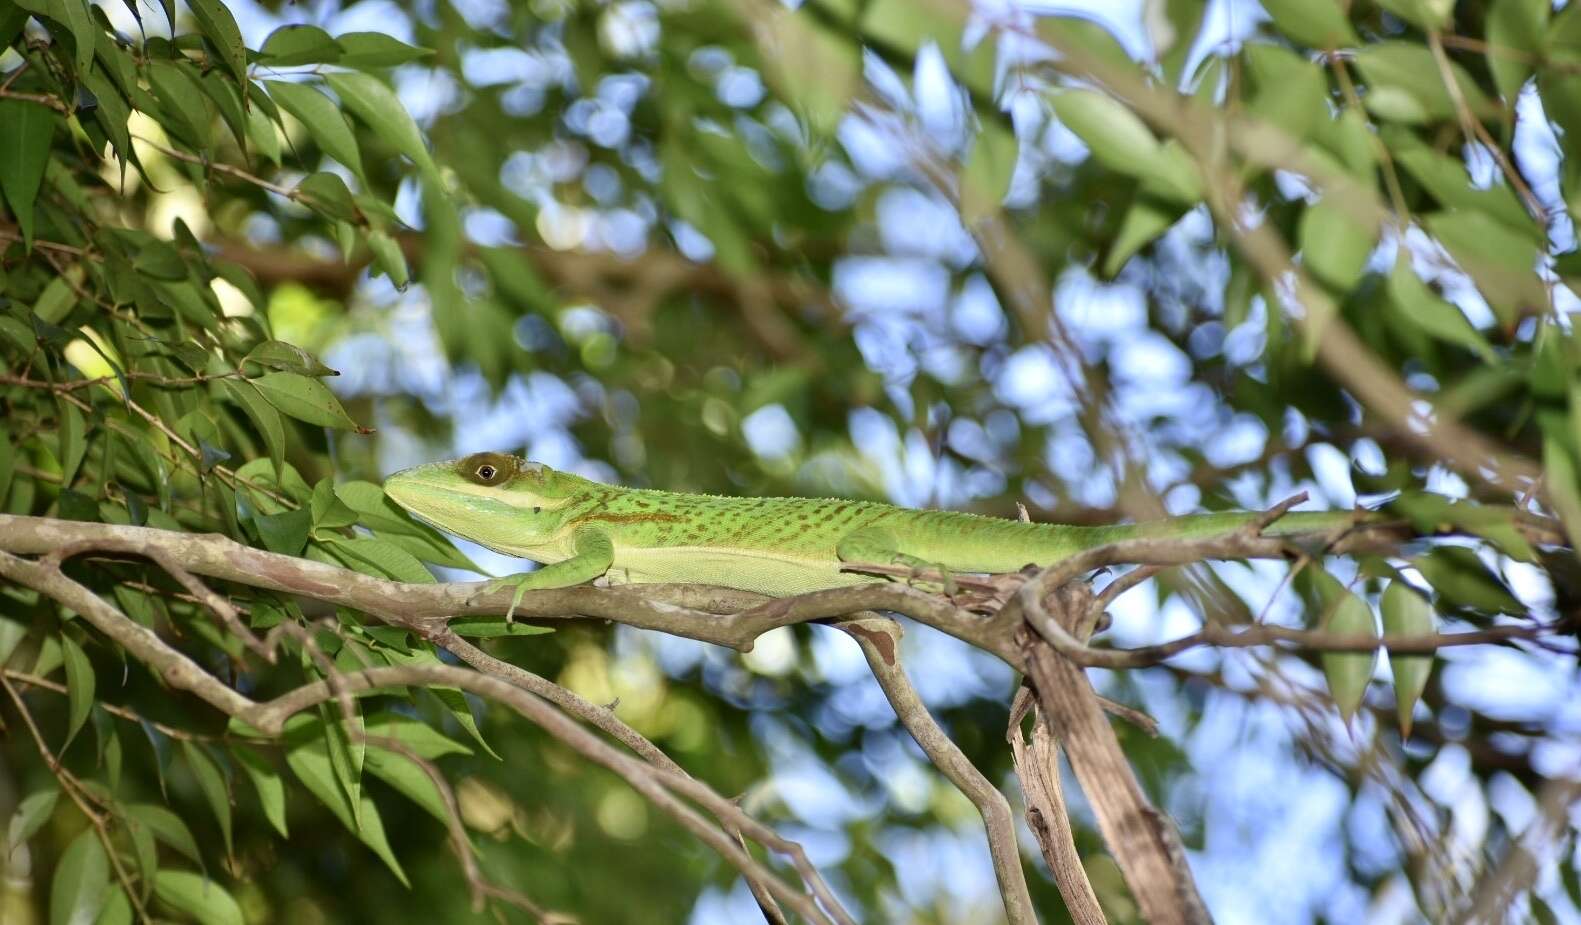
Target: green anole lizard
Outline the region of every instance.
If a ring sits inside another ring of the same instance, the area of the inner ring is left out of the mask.
[[[845,570],[849,563],[931,569],[944,573],[1009,573],[1031,564],[1045,566],[1087,548],[1135,537],[1198,538],[1227,534],[1257,519],[1252,513],[1206,514],[1124,525],[1094,527],[1029,523],[958,512],[907,509],[881,503],[835,499],[747,498],[678,493],[604,485],[506,454],[479,453],[458,460],[417,466],[392,475],[385,483],[386,495],[423,522],[501,553],[534,560],[544,567],[505,579],[521,593],[531,589],[567,587],[605,577],[611,583],[694,582],[782,596],[878,580],[884,577]],[[1355,513],[1347,512],[1286,513],[1264,531],[1271,536],[1329,533],[1355,524]]]

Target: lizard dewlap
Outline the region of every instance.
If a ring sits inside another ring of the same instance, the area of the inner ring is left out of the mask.
[[[1087,548],[1134,537],[1205,537],[1234,531],[1257,516],[1245,513],[1211,514],[1126,525],[1092,527],[1029,523],[958,512],[913,510],[875,502],[832,499],[723,497],[604,485],[506,454],[481,452],[458,460],[412,467],[388,478],[385,493],[421,521],[500,553],[535,560],[546,567],[511,579],[522,589],[564,587],[603,577],[613,583],[697,582],[780,596],[885,579],[841,570],[845,563],[897,565],[962,573],[1010,573],[1030,564],[1044,566]],[[1267,530],[1274,535],[1340,529],[1354,521],[1351,512],[1286,514]]]

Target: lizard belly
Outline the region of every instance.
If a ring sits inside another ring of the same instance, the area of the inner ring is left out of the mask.
[[[840,572],[835,560],[792,556],[760,550],[695,547],[617,547],[608,574],[612,583],[694,582],[712,584],[771,595],[788,595],[860,583],[868,579],[863,576]]]

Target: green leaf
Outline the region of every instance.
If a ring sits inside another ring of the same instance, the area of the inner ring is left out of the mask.
[[[245,925],[245,920],[240,907],[230,893],[212,879],[192,872],[162,869],[154,876],[154,893],[162,903],[204,925]]]
[[[331,536],[320,539],[322,543],[350,567],[367,574],[410,583],[435,583],[434,575],[414,556],[389,540],[370,537],[346,538]]]
[[[122,807],[122,812],[127,818],[147,827],[159,841],[180,853],[196,864],[202,865],[202,857],[190,830],[180,817],[165,807],[155,804],[127,804]]]
[[[92,925],[108,898],[110,866],[108,858],[93,827],[88,827],[77,835],[63,853],[52,880],[50,898],[50,925]]]
[[[280,773],[267,759],[252,749],[241,746],[232,746],[232,753],[255,786],[266,817],[282,838],[288,837],[285,804],[284,787]]]
[[[1581,557],[1581,544],[1577,543],[1576,537],[1581,537],[1581,477],[1578,473],[1570,452],[1560,440],[1551,433],[1544,438],[1543,456],[1545,475],[1544,481],[1574,549],[1578,550],[1577,555]]]
[[[364,718],[367,737],[397,740],[423,759],[433,760],[452,754],[471,755],[473,750],[451,739],[421,721],[409,716],[388,711],[383,711]]]
[[[221,60],[239,83],[246,85],[247,52],[234,15],[218,0],[188,0],[188,6],[197,20],[200,30],[219,52]]]
[[[239,150],[246,151],[247,121],[241,92],[236,82],[217,68],[204,73],[199,81],[200,87],[217,109],[236,142]]]
[[[1277,28],[1290,39],[1315,49],[1325,51],[1359,44],[1359,39],[1350,24],[1344,8],[1337,0],[1263,0],[1263,7],[1272,18]]]
[[[1446,208],[1483,212],[1535,242],[1542,240],[1542,232],[1508,186],[1500,184],[1482,188],[1475,186],[1463,160],[1434,149],[1420,139],[1415,131],[1398,126],[1385,126],[1379,135],[1395,161]]]
[[[26,246],[31,248],[34,226],[34,205],[46,168],[57,118],[54,112],[40,103],[4,98],[0,103],[0,125],[6,126],[6,131],[0,133],[0,191],[22,231]]]
[[[74,59],[76,75],[79,79],[89,73],[92,67],[96,38],[99,30],[90,13],[90,4],[84,0],[45,0],[45,6],[50,17],[66,25],[70,30],[75,46]]]
[[[309,85],[276,81],[266,81],[265,85],[274,101],[301,122],[324,153],[352,170],[366,187],[367,183],[360,157],[360,152],[350,125],[335,103],[319,90]]]
[[[86,450],[85,437],[85,423],[81,412],[76,405],[62,398],[59,404],[61,414],[59,438],[59,460],[61,467],[61,484],[65,486],[72,485]]]
[[[1509,106],[1513,106],[1521,88],[1532,72],[1532,61],[1542,59],[1543,34],[1552,6],[1550,0],[1501,0],[1487,7],[1486,20],[1487,62],[1497,88]]]
[[[1396,16],[1415,25],[1424,31],[1442,30],[1448,26],[1454,0],[1378,0],[1379,5]]]
[[[971,146],[966,156],[960,180],[960,209],[962,220],[969,226],[986,217],[996,214],[1008,191],[1018,158],[1018,143],[1013,133],[998,122],[988,122],[981,126],[973,138]]]
[[[359,430],[358,426],[346,413],[338,400],[319,380],[292,372],[276,371],[250,381],[269,403],[286,415],[315,425],[340,429]]]
[[[1301,218],[1298,234],[1303,264],[1315,277],[1340,293],[1348,293],[1360,281],[1368,259],[1378,240],[1378,228],[1361,219],[1343,204],[1326,197],[1305,210]]]
[[[256,345],[243,359],[244,367],[251,365],[314,377],[337,376],[338,372],[326,366],[306,350],[283,341],[269,340]]]
[[[860,84],[861,72],[861,48],[855,37],[825,28],[809,13],[776,6],[762,16],[756,18],[754,34],[762,54],[765,76],[771,87],[802,115],[815,136],[824,137],[833,132]]]
[[[1247,70],[1256,89],[1249,106],[1251,114],[1285,130],[1296,140],[1303,140],[1330,123],[1328,77],[1321,65],[1280,46],[1252,43],[1243,52]]]
[[[1511,325],[1524,312],[1542,313],[1546,308],[1547,292],[1535,270],[1540,248],[1532,239],[1515,231],[1483,212],[1455,211],[1434,213],[1421,218],[1427,228],[1449,251],[1459,266],[1471,276],[1503,325]]]
[[[399,245],[386,231],[376,229],[369,232],[366,236],[367,243],[374,256],[377,267],[383,271],[397,289],[404,289],[410,280],[408,267],[404,254]]]
[[[1051,104],[1061,122],[1084,142],[1100,165],[1141,181],[1145,192],[1184,205],[1194,204],[1200,194],[1200,183],[1190,157],[1176,141],[1161,145],[1136,113],[1104,94],[1082,88],[1051,93]]]
[[[146,900],[151,891],[152,878],[159,868],[159,852],[154,831],[150,826],[129,819],[124,826],[143,882],[141,886],[142,897]]]
[[[1151,197],[1139,196],[1134,198],[1114,237],[1103,263],[1103,276],[1111,279],[1117,275],[1129,259],[1168,230],[1182,215],[1180,209],[1162,204]]]
[[[219,824],[228,856],[233,854],[231,809],[229,789],[223,772],[213,758],[199,745],[189,740],[183,740],[182,745],[184,757]]]
[[[124,888],[117,884],[113,884],[110,890],[108,899],[96,920],[95,925],[133,925],[134,920],[133,909],[129,898]]]
[[[1368,110],[1382,119],[1410,124],[1419,124],[1456,119],[1456,107],[1443,78],[1438,62],[1423,44],[1405,41],[1386,41],[1364,45],[1355,54],[1356,64],[1369,85],[1364,98]],[[1452,61],[1449,68],[1471,115],[1481,119],[1495,118],[1500,110],[1482,91],[1468,72]]]
[[[1051,104],[1060,121],[1086,144],[1099,164],[1126,175],[1140,178],[1146,175],[1150,164],[1156,161],[1160,144],[1148,127],[1134,112],[1103,93],[1084,89],[1074,89],[1052,94]]]
[[[326,477],[315,485],[310,505],[314,530],[336,530],[350,526],[358,521],[358,514],[337,497],[331,478]]]
[[[312,489],[289,462],[285,463],[283,472],[277,473],[269,459],[254,459],[236,470],[238,482],[252,483],[285,496],[300,505],[305,505],[311,497]],[[255,492],[249,492],[249,498],[258,510],[274,513],[288,508],[268,496]]]
[[[382,826],[382,820],[372,800],[364,796],[356,816],[344,791],[336,778],[323,735],[312,733],[321,725],[316,717],[297,716],[287,723],[287,729],[293,742],[286,750],[287,764],[302,783],[316,798],[331,810],[347,829],[357,836],[380,857],[403,884],[410,885],[390,847]]]
[[[30,794],[18,804],[9,822],[7,833],[7,847],[6,856],[9,862],[12,854],[22,845],[34,836],[50,818],[57,803],[59,791],[57,786],[52,785],[48,788]]]
[[[365,219],[360,213],[343,179],[337,173],[319,172],[310,175],[300,182],[292,193],[303,203],[331,220],[349,222],[360,222]]]
[[[306,544],[311,528],[311,512],[304,508],[279,512],[274,514],[257,514],[253,519],[265,547],[270,551],[286,555],[299,556]]]
[[[407,45],[384,33],[376,32],[350,32],[338,36],[336,40],[344,51],[338,62],[341,66],[358,69],[369,69],[395,67],[432,55],[434,50]]]
[[[448,822],[449,816],[442,795],[432,779],[422,767],[405,755],[373,745],[368,748],[366,768],[369,772],[395,789],[443,823]]]
[[[276,125],[263,111],[262,106],[253,106],[247,110],[247,136],[254,149],[272,162],[277,168],[281,163],[282,146]]]
[[[1513,595],[1503,581],[1484,564],[1473,549],[1456,546],[1444,546],[1410,560],[1437,593],[1441,604],[1448,603],[1463,606],[1481,614],[1522,614],[1527,610]]]
[[[1436,632],[1436,616],[1429,602],[1402,580],[1391,581],[1381,596],[1380,609],[1385,635],[1408,637],[1430,635]],[[1389,657],[1393,676],[1402,737],[1409,737],[1414,709],[1428,682],[1433,662],[1433,655],[1410,655],[1390,653]]]
[[[39,320],[50,325],[59,324],[77,305],[77,297],[72,287],[72,281],[80,282],[81,273],[68,276],[57,276],[47,285],[34,305],[33,314]],[[60,332],[64,335],[63,340],[69,340],[72,336],[70,332]]]
[[[170,117],[164,124],[197,150],[206,152],[211,142],[211,104],[201,87],[195,71],[189,64],[154,59],[147,66],[147,74],[160,103]]]
[[[359,522],[375,532],[381,538],[393,543],[423,561],[481,573],[479,567],[456,549],[451,542],[436,530],[411,518],[409,514],[388,500],[380,486],[366,481],[352,480],[336,486],[336,495],[357,513]]]
[[[15,453],[9,432],[0,420],[0,510],[4,510],[6,499],[9,493],[15,469]],[[4,658],[0,658],[0,665],[4,665]]]
[[[392,91],[378,79],[369,75],[354,73],[326,74],[325,79],[347,108],[398,151],[411,159],[425,175],[437,181],[438,171],[413,120]]]
[[[482,735],[467,699],[457,687],[433,686],[425,689],[439,700],[457,723],[492,757],[497,760],[501,757],[488,744]],[[416,648],[408,652],[391,649],[382,650],[381,654],[391,665],[421,665],[428,666],[440,664],[436,655],[428,648]]]
[[[241,407],[257,428],[262,437],[270,455],[270,459],[278,473],[283,463],[285,440],[284,427],[278,412],[262,396],[251,382],[235,379],[223,379],[222,383],[225,390],[232,400]]]
[[[312,64],[330,64],[339,62],[343,50],[337,41],[322,29],[312,25],[299,24],[283,26],[277,29],[266,38],[261,49],[261,57],[272,67],[290,67]]]
[[[64,752],[85,723],[94,704],[95,674],[90,661],[78,643],[68,634],[61,634],[62,653],[67,680],[69,713],[68,732],[60,751]]]
[[[348,720],[340,711],[339,705],[320,704],[319,713],[332,769],[348,798],[348,804],[355,809],[354,820],[360,825],[360,810],[363,796],[362,775],[365,762],[366,744],[360,728],[361,720],[360,712]],[[348,725],[356,726],[356,730],[348,730]]]
[[[1489,363],[1496,363],[1498,358],[1489,343],[1456,306],[1434,293],[1412,268],[1409,252],[1403,246],[1397,255],[1395,265],[1389,276],[1387,289],[1390,297],[1407,321],[1432,337],[1466,348]]]
[[[1367,652],[1324,652],[1321,659],[1329,690],[1342,717],[1348,723],[1360,706],[1377,664],[1378,650]],[[1331,576],[1326,576],[1329,589],[1323,594],[1329,611],[1322,627],[1326,633],[1345,636],[1362,635],[1378,637],[1377,625],[1372,611],[1362,599],[1342,586]]]

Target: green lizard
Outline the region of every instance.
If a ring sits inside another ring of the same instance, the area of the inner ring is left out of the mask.
[[[848,563],[892,565],[951,573],[1007,573],[1031,564],[1045,566],[1084,549],[1124,539],[1143,537],[1199,538],[1228,533],[1256,519],[1251,513],[1207,514],[1125,525],[1091,527],[1030,523],[956,512],[911,510],[881,503],[833,499],[743,498],[626,488],[601,484],[503,453],[479,453],[458,460],[417,466],[392,475],[385,483],[386,495],[422,521],[500,553],[535,560],[545,567],[506,579],[521,591],[565,587],[604,577],[612,583],[697,582],[780,596],[886,579],[844,570]],[[1355,514],[1348,512],[1287,513],[1266,530],[1270,535],[1325,534],[1355,524]]]

